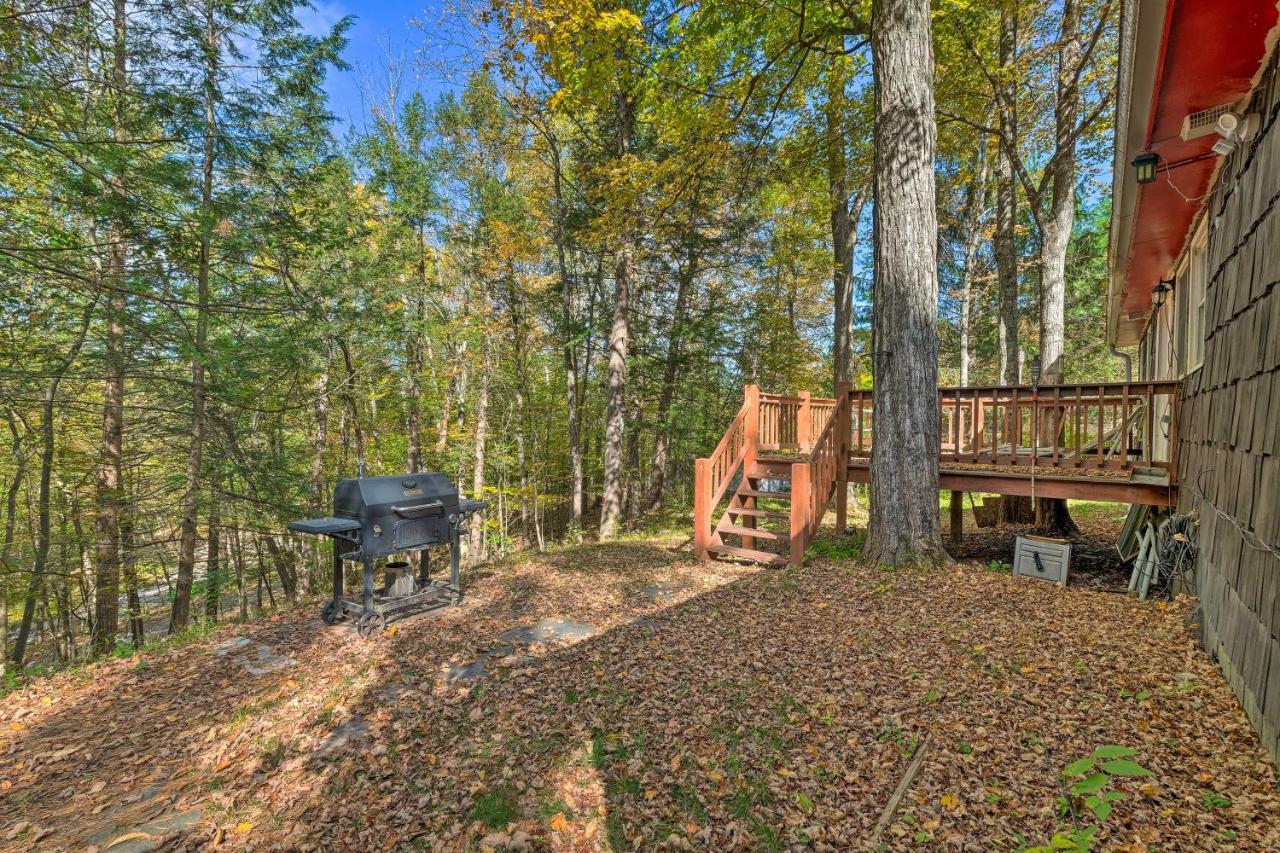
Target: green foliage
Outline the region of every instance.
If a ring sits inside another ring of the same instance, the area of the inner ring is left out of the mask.
[[[1120,745],[1105,745],[1096,748],[1091,755],[1071,762],[1064,767],[1060,775],[1062,782],[1067,786],[1067,795],[1059,798],[1059,809],[1063,816],[1069,816],[1073,823],[1072,828],[1055,833],[1049,844],[1026,848],[1033,853],[1050,853],[1057,850],[1089,851],[1093,849],[1096,835],[1111,816],[1115,804],[1127,798],[1125,792],[1112,788],[1118,779],[1151,776],[1151,772],[1132,759],[1135,754],[1133,749]],[[1081,826],[1079,808],[1087,810],[1098,823]]]
[[[472,820],[482,823],[492,829],[499,829],[518,819],[519,810],[514,797],[504,784],[500,784],[476,796],[471,812]]]

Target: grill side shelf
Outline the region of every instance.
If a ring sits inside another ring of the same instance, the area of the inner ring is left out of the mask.
[[[361,528],[361,523],[356,520],[345,518],[327,517],[325,518],[299,520],[288,523],[288,529],[293,531],[313,535],[321,535],[336,536],[357,531]]]

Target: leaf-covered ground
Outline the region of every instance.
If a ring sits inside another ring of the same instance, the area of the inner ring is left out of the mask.
[[[1132,849],[1276,849],[1280,839],[1280,804],[1275,775],[1230,691],[1185,625],[1187,606],[1140,603],[1114,593],[1021,580],[972,564],[892,574],[818,556],[800,571],[693,563],[659,543],[631,542],[572,548],[478,573],[464,607],[411,617],[370,643],[346,627],[324,628],[312,606],[246,626],[228,626],[198,644],[57,676],[0,701],[0,844],[8,848],[141,850],[153,846],[277,849],[711,849],[863,849],[919,744],[928,741],[920,770],[880,840],[888,848],[1010,849],[1047,840],[1062,824],[1057,807],[1060,769],[1103,744],[1127,745],[1152,775],[1118,781],[1125,794],[1099,838],[1108,846]],[[507,647],[497,635],[544,618],[568,618],[595,628],[585,640]],[[482,658],[489,674],[472,684],[449,682],[444,673]]]

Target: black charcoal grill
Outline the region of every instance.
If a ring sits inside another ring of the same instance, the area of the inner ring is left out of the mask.
[[[341,481],[334,490],[334,516],[290,522],[290,531],[333,538],[333,597],[322,609],[322,619],[329,625],[348,617],[357,619],[357,629],[362,636],[369,636],[385,628],[389,616],[441,599],[460,604],[462,594],[459,579],[459,544],[461,532],[471,514],[484,509],[483,502],[461,499],[455,485],[442,473],[424,472],[398,476],[360,477]],[[414,577],[405,563],[386,561],[386,585],[380,590],[374,589],[374,573],[377,560],[412,552],[421,553],[419,576]],[[344,597],[343,580],[344,560],[362,563],[363,587],[360,603]],[[432,579],[427,548],[441,545],[449,547],[450,577],[447,582]]]

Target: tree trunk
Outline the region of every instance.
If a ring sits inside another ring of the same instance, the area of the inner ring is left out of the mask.
[[[111,223],[108,244],[107,274],[111,290],[107,300],[104,362],[103,413],[103,432],[96,484],[96,503],[95,616],[91,648],[92,654],[104,654],[113,647],[118,626],[118,601],[120,570],[120,516],[124,502],[120,487],[123,443],[124,331],[126,268],[128,248],[120,216],[123,212],[118,210]],[[113,0],[112,88],[114,136],[122,144],[126,138],[124,97],[127,90],[127,0]],[[116,168],[111,177],[111,193],[122,207],[128,194],[123,168]]]
[[[217,483],[213,482],[214,492],[209,503],[206,566],[205,619],[210,622],[218,622],[221,589],[222,573],[220,545],[222,531],[220,513],[221,495],[217,494]]]
[[[583,503],[583,481],[584,477],[579,405],[574,313],[572,281],[568,271],[565,241],[565,205],[562,182],[562,164],[558,140],[548,132],[547,137],[552,156],[552,174],[555,205],[555,219],[554,238],[561,289],[561,328],[566,385],[567,440],[570,454],[571,504],[573,535],[581,542]]]
[[[410,377],[407,422],[408,439],[407,468],[410,473],[420,471],[423,463],[421,451],[422,442],[421,431],[421,377],[423,369],[421,346],[421,333],[418,328],[411,328],[406,335],[406,362]],[[420,222],[417,229],[417,238],[419,257],[419,279],[420,289],[413,299],[415,321],[420,324],[424,319],[423,298],[428,289],[426,262],[425,225]]]
[[[197,519],[200,503],[206,404],[205,369],[208,330],[209,294],[213,220],[213,181],[218,129],[216,114],[217,78],[219,67],[220,35],[215,23],[213,2],[206,2],[203,54],[205,58],[203,87],[204,101],[203,153],[201,167],[201,197],[199,223],[199,252],[197,274],[197,310],[192,371],[192,416],[185,488],[181,504],[181,518],[177,576],[177,590],[171,612],[169,633],[174,633],[186,627],[190,621],[191,594],[194,577],[196,541],[198,536]]]
[[[476,421],[473,438],[474,444],[474,465],[472,475],[472,500],[483,500],[485,485],[485,460],[489,411],[489,393],[491,366],[491,352],[489,340],[487,336],[482,343],[482,362],[483,366],[476,406]],[[473,565],[483,561],[484,557],[484,520],[488,513],[478,513],[471,518],[469,533],[470,538],[469,559]]]
[[[655,444],[650,473],[649,491],[644,502],[644,512],[652,511],[662,504],[671,436],[674,426],[671,422],[670,412],[680,374],[687,309],[694,282],[699,271],[700,256],[697,245],[697,236],[690,222],[684,262],[678,274],[676,295],[661,388],[657,407]]]
[[[884,0],[873,5],[872,38],[876,98],[875,229],[876,276],[874,288],[873,325],[875,358],[874,399],[877,435],[871,459],[871,504],[866,556],[875,565],[891,565],[936,561],[943,556],[939,531],[938,472],[939,421],[937,386],[937,328],[936,207],[934,161],[936,130],[929,0]]]
[[[1080,104],[1077,82],[1084,49],[1078,33],[1080,10],[1076,0],[1065,0],[1062,7],[1062,35],[1057,76],[1055,116],[1055,154],[1049,212],[1040,221],[1041,240],[1040,263],[1041,294],[1040,307],[1040,337],[1041,381],[1046,385],[1062,383],[1064,376],[1066,262],[1074,219],[1076,164],[1076,128]],[[1069,535],[1079,532],[1068,511],[1066,500],[1060,499],[1037,499],[1036,527],[1044,532],[1056,535]],[[1062,425],[1060,418],[1044,417],[1044,442],[1050,446],[1060,440]]]
[[[999,350],[1001,379],[1004,384],[1013,385],[1018,383],[1018,270],[1015,234],[1017,210],[1017,187],[1013,164],[1002,143],[997,153],[994,245],[993,250],[997,275],[999,299]],[[1002,139],[1011,147],[1016,146],[1017,134],[1016,113],[1011,68],[1016,55],[1017,35],[1016,14],[1009,3],[1002,7],[999,42],[1000,81],[996,94],[996,106]]]
[[[606,426],[603,451],[604,469],[599,539],[611,539],[617,532],[623,508],[624,444],[626,396],[625,381],[629,340],[628,319],[630,296],[632,252],[632,237],[629,233],[620,240],[615,262],[615,287],[613,313],[609,339]],[[630,155],[634,105],[630,96],[624,93],[616,98],[619,124],[618,157],[622,159]]]
[[[964,213],[964,249],[961,275],[959,333],[960,342],[959,385],[966,388],[970,381],[972,327],[972,292],[977,254],[981,236],[984,201],[986,194],[988,163],[985,143],[978,150],[976,167],[973,181],[969,188]]]
[[[127,620],[130,639],[135,649],[140,648],[145,644],[145,623],[143,617],[137,570],[136,544],[134,540],[133,513],[125,513],[121,525],[122,569],[126,590]]]
[[[853,259],[857,236],[857,220],[860,215],[865,195],[860,191],[850,205],[844,122],[845,102],[844,77],[835,73],[834,66],[829,66],[826,82],[827,89],[824,113],[825,121],[824,129],[829,190],[833,257],[832,275],[834,308],[833,323],[833,389],[843,382],[853,382]]]
[[[12,452],[14,459],[13,478],[6,493],[6,510],[3,540],[0,544],[0,676],[4,676],[9,658],[8,623],[8,590],[10,579],[15,573],[11,561],[15,532],[17,509],[17,497],[25,476],[27,455],[22,446],[22,439],[13,410],[8,411],[8,422],[12,438]]]

